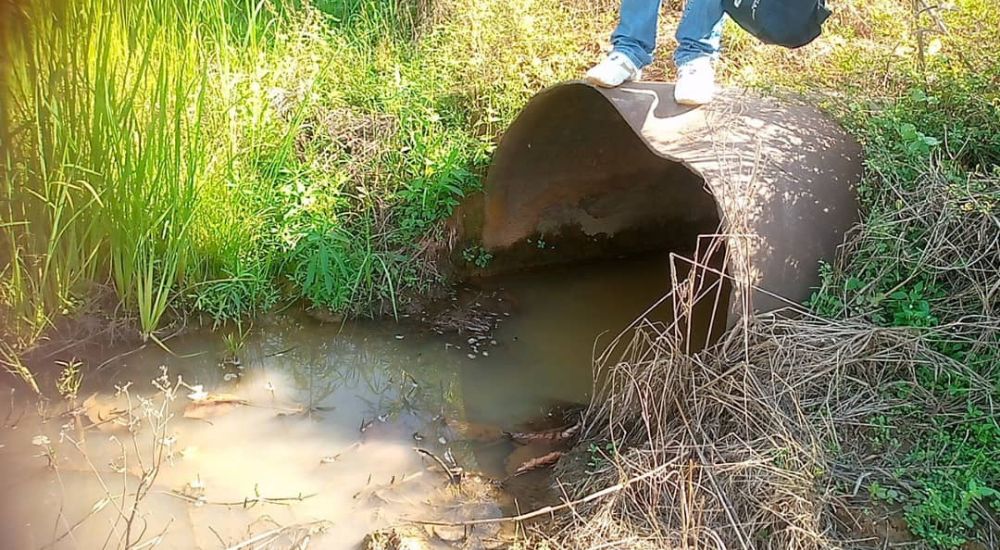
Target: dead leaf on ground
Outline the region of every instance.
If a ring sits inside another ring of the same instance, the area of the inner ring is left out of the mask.
[[[84,401],[82,408],[85,415],[90,421],[92,426],[104,432],[113,432],[125,430],[128,426],[125,417],[127,410],[119,407],[112,403],[106,402],[98,398],[98,394],[94,393]]]
[[[209,393],[206,397],[190,403],[186,406],[183,415],[184,418],[201,419],[227,414],[237,407],[249,404],[247,400],[241,398],[233,394],[221,393],[223,394],[213,394]]]

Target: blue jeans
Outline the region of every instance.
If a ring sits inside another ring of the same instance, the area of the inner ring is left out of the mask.
[[[721,32],[724,14],[721,0],[686,0],[681,20],[676,31],[678,46],[674,54],[675,63],[678,67],[698,57],[717,57],[721,46]],[[611,38],[614,50],[625,54],[640,68],[650,64],[656,44],[657,22],[660,6],[660,0],[622,0],[620,11],[620,23]]]

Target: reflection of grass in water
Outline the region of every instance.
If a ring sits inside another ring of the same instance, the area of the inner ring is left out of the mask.
[[[458,405],[459,393],[457,389],[458,382],[453,370],[435,365],[415,365],[405,361],[409,354],[394,355],[391,347],[384,343],[394,341],[386,334],[385,339],[340,335],[314,346],[301,346],[288,354],[286,359],[276,363],[277,368],[288,371],[297,389],[304,392],[310,408],[324,404],[336,406],[336,401],[330,402],[331,398],[343,390],[357,390],[357,395],[350,395],[349,399],[359,399],[368,405],[368,420],[387,415],[392,419],[402,414],[430,415],[453,414],[461,409]]]
[[[245,347],[252,328],[252,324],[245,329],[238,323],[235,330],[227,333],[223,337],[223,342],[225,347],[226,359],[235,360]]]
[[[178,416],[173,412],[179,407],[192,406],[187,394],[193,389],[178,377],[172,381],[164,367],[152,384],[155,391],[150,395],[129,384],[121,385],[115,395],[96,395],[81,403],[73,398],[68,399],[75,419],[62,426],[58,436],[36,435],[31,444],[42,452],[37,457],[46,459],[62,501],[55,513],[55,526],[47,546],[72,543],[75,547],[98,547],[101,543],[130,548],[152,547],[161,544],[195,545],[193,526],[177,521],[164,499],[176,499],[193,508],[218,507],[229,511],[230,517],[217,526],[222,533],[235,526],[240,538],[226,545],[246,547],[252,544],[285,544],[301,536],[313,536],[331,525],[326,519],[281,525],[264,531],[233,524],[242,517],[232,511],[265,506],[289,506],[319,496],[313,493],[265,493],[255,488],[252,494],[223,496],[222,492],[206,485],[200,474],[216,453],[224,452],[232,442],[223,437],[201,449],[189,445],[198,430],[181,429],[185,436],[178,436]],[[239,477],[241,464],[227,464],[228,470],[215,480],[223,485]],[[47,489],[43,488],[28,495],[29,508],[43,498]],[[176,485],[178,472],[191,476],[183,486]],[[38,417],[40,431],[52,426],[45,417]],[[264,482],[270,472],[256,472]],[[29,476],[44,484],[51,480]],[[244,433],[237,445],[247,444]],[[80,475],[87,477],[87,483],[79,484]],[[41,530],[41,537],[49,536],[48,530]],[[243,541],[247,531],[256,531]],[[23,533],[17,532],[13,536],[16,541]]]

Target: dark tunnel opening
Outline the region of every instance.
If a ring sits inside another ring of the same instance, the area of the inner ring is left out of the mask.
[[[705,253],[707,241],[699,236],[718,234],[721,226],[720,209],[702,177],[681,163],[670,160],[652,151],[601,94],[587,89],[555,90],[538,95],[509,128],[497,150],[482,194],[468,199],[455,216],[459,236],[452,263],[460,268],[459,278],[497,277],[519,272],[575,266],[579,271],[600,263],[657,257],[664,267],[661,277],[647,293],[654,301],[671,290],[672,281],[680,280],[687,274],[689,263],[669,260],[670,252],[693,260],[699,251],[699,260],[723,272],[725,251],[720,243],[711,255]],[[715,291],[708,291],[692,312],[693,326],[687,344],[693,350],[718,337],[725,328],[730,289],[716,274],[699,270],[700,277],[693,286],[706,289],[719,282]],[[657,320],[670,322],[674,314],[664,306],[649,314]],[[468,251],[480,249],[488,254],[489,261],[476,265]],[[678,269],[672,274],[671,263]]]

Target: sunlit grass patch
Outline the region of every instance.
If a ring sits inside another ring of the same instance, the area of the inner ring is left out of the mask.
[[[154,335],[165,319],[202,311],[217,320],[235,319],[265,310],[282,299],[301,299],[359,314],[393,311],[401,298],[435,280],[424,255],[440,221],[478,184],[498,133],[533,93],[549,83],[574,76],[589,59],[586,43],[601,25],[578,20],[573,7],[554,0],[415,2],[395,0],[352,0],[315,3],[160,0],[147,7],[120,0],[63,3],[53,0],[16,8],[16,33],[6,33],[3,48],[12,61],[4,76],[4,229],[6,332],[21,334],[19,349],[32,345],[54,316],[72,314],[92,282],[112,283],[123,303],[116,313],[132,318],[143,335]],[[351,246],[316,246],[346,236]],[[43,15],[53,9],[62,15],[54,20]]]

